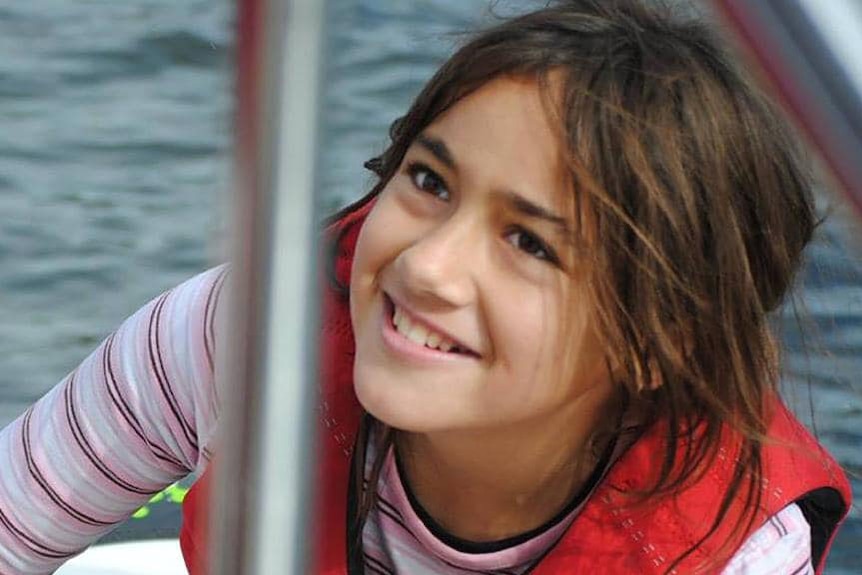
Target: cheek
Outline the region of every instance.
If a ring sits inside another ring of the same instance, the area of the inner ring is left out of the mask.
[[[353,260],[350,283],[350,296],[351,318],[355,327],[367,309],[373,295],[380,271],[397,255],[397,236],[386,231],[394,229],[387,218],[387,212],[382,198],[370,212],[363,225],[358,238]]]
[[[519,276],[505,283],[501,280],[497,285],[509,285],[508,289],[497,290],[501,297],[496,298],[488,308],[493,310],[493,328],[512,356],[519,359],[518,364],[531,364],[545,361],[559,353],[564,332],[563,325],[564,319],[560,303],[561,295],[559,286],[551,285],[547,282],[537,283],[524,282]]]
[[[506,387],[495,390],[502,402],[539,406],[547,406],[565,402],[605,381],[604,355],[595,333],[589,326],[585,310],[566,308],[547,298],[531,299],[523,296],[515,301],[521,302],[517,307],[508,306],[512,313],[498,313],[494,315],[492,326],[498,351],[499,368],[507,375],[498,382]]]
[[[488,325],[493,338],[496,355],[496,363],[508,376],[499,382],[508,381],[508,390],[500,390],[516,401],[530,400],[530,396],[544,395],[550,387],[540,383],[546,380],[560,350],[560,329],[554,312],[542,298],[532,297],[514,291],[505,299],[488,306]],[[510,302],[520,302],[516,306]]]

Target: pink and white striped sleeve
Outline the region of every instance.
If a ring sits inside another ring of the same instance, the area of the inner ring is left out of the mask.
[[[798,505],[791,504],[774,515],[747,539],[722,572],[722,575],[814,575],[814,570],[811,560],[811,542],[810,527]]]
[[[223,266],[201,274],[150,302],[130,318],[57,386],[0,433],[0,574],[48,574],[127,518],[152,495],[178,479],[206,466],[218,411],[214,361],[218,301],[228,270]]]

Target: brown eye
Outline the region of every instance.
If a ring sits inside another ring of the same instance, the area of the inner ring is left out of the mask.
[[[419,163],[413,163],[408,166],[407,171],[415,187],[421,191],[432,195],[444,201],[450,200],[450,193],[447,188],[445,182],[439,175],[426,165]]]
[[[510,244],[529,255],[541,260],[556,264],[559,260],[553,250],[546,245],[541,239],[534,234],[522,228],[518,227],[509,231],[505,237]]]

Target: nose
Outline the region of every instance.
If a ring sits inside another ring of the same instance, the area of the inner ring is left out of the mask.
[[[398,275],[407,296],[415,303],[431,307],[458,307],[468,305],[475,297],[475,278],[480,266],[478,254],[479,238],[475,237],[477,226],[469,221],[453,218],[420,234],[413,243],[398,255],[395,262]]]

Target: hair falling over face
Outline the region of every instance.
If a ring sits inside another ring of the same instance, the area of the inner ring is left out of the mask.
[[[705,472],[715,458],[722,426],[731,426],[743,437],[734,475],[709,534],[723,521],[732,502],[743,500],[747,511],[736,519],[743,525],[753,522],[760,498],[761,450],[768,415],[764,407],[778,384],[778,355],[767,321],[790,289],[804,249],[817,225],[809,176],[789,132],[772,107],[733,64],[713,31],[705,23],[633,0],[568,0],[498,24],[480,33],[458,50],[423,88],[406,115],[393,124],[389,149],[367,164],[380,179],[363,203],[376,196],[393,176],[410,145],[436,117],[490,81],[503,76],[535,80],[546,89],[549,115],[554,119],[570,174],[573,214],[583,224],[576,232],[590,259],[590,292],[600,335],[629,410],[638,415],[634,423],[627,417],[614,433],[636,435],[660,421],[669,430],[653,489],[634,498],[645,501],[671,493],[691,478]],[[380,460],[397,433],[366,415],[359,437],[361,447],[370,437],[379,443],[374,450]],[[355,457],[361,497],[358,527],[351,531],[357,545],[362,522],[374,502],[374,489],[363,489],[364,449]],[[375,484],[383,461],[374,461],[370,486]],[[676,439],[681,433],[689,439],[680,453]],[[731,551],[740,541],[726,541]]]

